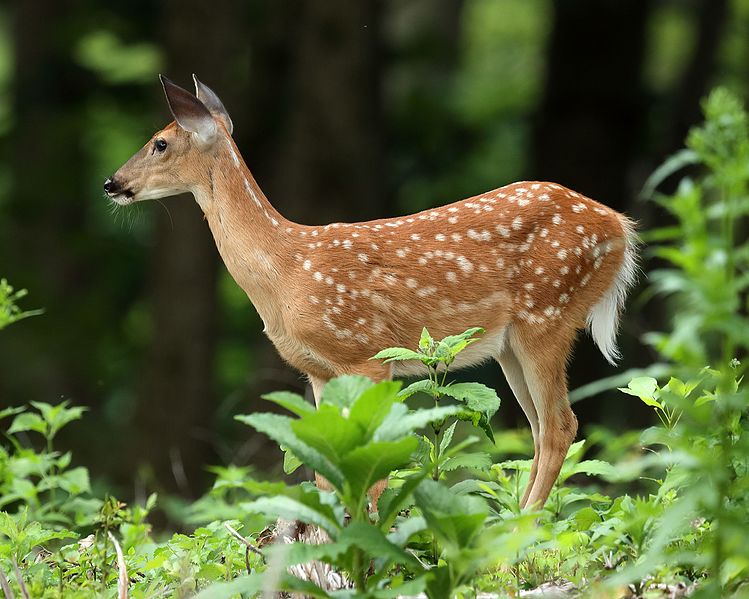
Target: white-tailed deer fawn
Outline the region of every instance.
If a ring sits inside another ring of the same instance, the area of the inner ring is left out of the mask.
[[[416,366],[384,365],[369,358],[381,348],[415,345],[425,325],[436,339],[478,325],[487,329],[484,338],[461,354],[457,366],[469,366],[492,358],[498,362],[530,423],[536,450],[522,506],[544,505],[578,427],[567,398],[566,366],[577,331],[588,326],[603,355],[612,363],[617,357],[616,338],[619,316],[636,268],[633,226],[625,216],[558,184],[539,182],[516,183],[452,204],[411,215],[365,222],[307,226],[288,221],[273,208],[244,163],[232,139],[232,121],[217,95],[195,78],[196,96],[162,78],[165,94],[175,121],[160,131],[104,184],[105,192],[119,205],[191,191],[202,209],[226,267],[251,300],[265,324],[265,331],[285,361],[308,376],[317,401],[324,383],[337,375],[356,373],[378,379],[421,373]]]

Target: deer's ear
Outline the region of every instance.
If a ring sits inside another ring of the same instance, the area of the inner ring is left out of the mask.
[[[208,109],[216,118],[220,119],[226,128],[230,135],[233,133],[233,124],[229,114],[217,94],[211,89],[200,81],[194,73],[193,78],[195,85],[195,95]]]
[[[170,110],[178,125],[183,129],[194,134],[202,144],[209,144],[215,139],[217,131],[216,123],[209,110],[200,100],[184,89],[176,85],[161,74],[160,78]]]

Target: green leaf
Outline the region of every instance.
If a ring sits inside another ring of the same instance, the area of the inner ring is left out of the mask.
[[[403,361],[414,360],[423,361],[429,357],[407,348],[394,347],[385,349],[379,352],[370,359],[377,360],[384,360],[385,363],[396,361]]]
[[[38,402],[32,401],[31,404],[40,411],[44,419],[48,424],[49,429],[48,436],[53,438],[57,432],[70,422],[81,419],[86,409],[82,407],[76,407],[68,408],[69,401],[65,401],[53,406],[43,402]]]
[[[466,382],[467,383],[456,383],[446,386],[439,386],[438,391],[462,402],[470,409],[485,414],[489,420],[496,412],[500,404],[500,400],[494,390],[482,384]]]
[[[457,425],[457,421],[455,421],[444,433],[440,443],[438,455],[440,458],[444,455],[452,441],[455,429]]]
[[[402,520],[396,530],[388,533],[387,538],[392,542],[401,547],[405,546],[413,535],[429,528],[426,521],[423,517],[417,516],[413,516],[406,519]]]
[[[647,405],[659,409],[663,409],[663,405],[656,397],[658,390],[657,380],[651,377],[638,377],[630,381],[627,388],[619,388],[619,390],[627,394],[635,396],[639,398]]]
[[[646,181],[640,194],[641,198],[646,198],[651,197],[654,193],[656,188],[668,177],[685,167],[699,162],[699,155],[694,150],[686,149],[682,149],[672,155],[652,173]]]
[[[393,470],[407,464],[412,453],[419,446],[416,437],[408,437],[399,441],[379,442],[372,442],[351,451],[343,458],[340,467],[345,477],[349,495],[354,502],[364,499],[369,488],[377,481],[388,477]]]
[[[593,508],[588,506],[580,509],[576,511],[573,517],[577,525],[578,530],[586,531],[590,530],[592,526],[601,522],[601,518]]]
[[[423,469],[405,479],[401,487],[397,489],[386,489],[382,495],[378,504],[379,526],[384,530],[389,530],[396,518],[398,514],[406,505],[409,498],[412,494],[414,490],[426,476],[428,472],[427,469]]]
[[[614,389],[626,384],[635,377],[644,376],[649,376],[657,378],[663,378],[672,372],[674,367],[670,365],[659,363],[655,363],[646,368],[641,368],[631,369],[613,376],[604,378],[579,387],[569,393],[569,400],[572,405],[580,401]]]
[[[488,510],[485,502],[478,497],[466,495],[457,495],[442,485],[429,479],[424,479],[414,492],[414,497],[418,506],[435,534],[444,542],[451,544],[457,548],[464,548],[468,546],[484,525]]]
[[[263,572],[238,577],[231,581],[213,584],[194,596],[194,599],[232,599],[240,595],[248,597],[255,597],[268,590],[268,585],[274,583],[270,575]],[[297,593],[301,596],[306,596],[324,599],[330,599],[330,595],[311,582],[303,581],[283,572],[275,582],[275,588],[269,589],[276,592]],[[293,545],[276,545],[276,548],[290,547]]]
[[[21,406],[22,407],[11,407],[0,410],[0,419],[1,419],[24,412],[26,408]]]
[[[572,443],[568,449],[566,454],[565,459],[569,459],[574,458],[583,451],[584,446],[586,442],[584,438],[582,440]]]
[[[463,342],[468,340],[473,341],[478,341],[478,339],[469,339],[477,334],[482,334],[486,331],[481,327],[472,327],[460,334],[448,336],[442,339],[440,342],[452,350]]]
[[[330,380],[323,388],[320,404],[327,403],[335,406],[340,409],[349,408],[359,397],[362,393],[374,385],[373,381],[367,377],[356,375],[344,375]]]
[[[619,470],[614,466],[606,461],[598,460],[585,460],[568,468],[564,468],[560,481],[576,474],[583,473],[588,475],[601,477],[605,480],[613,482],[621,480],[621,476]]]
[[[66,472],[59,476],[59,484],[62,489],[73,495],[78,495],[83,493],[90,492],[90,487],[89,474],[87,469],[82,467],[77,467]]]
[[[291,428],[297,438],[329,459],[333,465],[338,466],[345,455],[366,441],[364,431],[357,423],[351,421],[338,413],[336,409],[329,405],[321,405],[319,411],[308,415],[300,419],[291,422]]]
[[[401,383],[396,381],[385,381],[370,387],[357,398],[351,407],[348,419],[358,424],[364,432],[364,438],[368,441],[372,439],[375,432],[390,412],[393,404],[401,401],[398,393],[400,389]]]
[[[434,343],[433,339],[429,333],[426,327],[423,327],[418,346],[421,351],[425,352],[429,350],[433,347]]]
[[[17,415],[14,419],[8,431],[8,434],[12,434],[20,432],[34,431],[46,436],[48,428],[48,425],[40,415],[32,412],[25,412]]]
[[[282,518],[290,520],[299,520],[306,523],[319,526],[335,538],[340,527],[333,516],[332,509],[327,505],[321,503],[319,497],[315,500],[310,493],[300,494],[299,499],[283,496],[263,497],[254,501],[240,504],[241,509],[250,512],[258,513],[277,518]]]
[[[417,570],[421,570],[421,565],[413,556],[387,538],[379,528],[373,525],[361,522],[353,522],[340,533],[339,541],[357,547],[367,553],[370,557],[383,559],[387,562],[395,564],[406,565]]]
[[[291,474],[297,470],[302,464],[302,461],[297,458],[290,449],[286,448],[282,448],[284,451],[283,469],[285,474]]]
[[[304,415],[315,411],[315,407],[298,394],[286,391],[278,391],[263,395],[262,398],[277,404],[300,417]]]
[[[373,437],[375,441],[388,441],[400,438],[426,426],[431,423],[443,421],[447,417],[460,414],[463,410],[458,406],[444,406],[407,412],[407,408],[402,404],[394,404],[389,414],[375,432]]]
[[[256,414],[247,415],[236,415],[235,419],[248,425],[265,434],[278,443],[289,448],[303,463],[322,475],[337,489],[343,490],[343,476],[340,471],[327,457],[298,438],[292,428],[292,419],[276,414]]]
[[[419,392],[425,393],[431,396],[436,394],[438,386],[432,381],[428,379],[423,379],[410,384],[399,392],[399,397],[406,399]]]
[[[489,454],[482,452],[475,453],[464,453],[447,459],[441,466],[441,470],[446,471],[453,471],[459,468],[464,468],[480,470],[488,470],[493,463]]]
[[[478,411],[463,409],[456,416],[461,420],[471,422],[473,426],[482,430],[490,441],[494,444],[494,437],[489,420],[486,414]]]

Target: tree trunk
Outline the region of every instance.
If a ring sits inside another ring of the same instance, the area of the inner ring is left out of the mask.
[[[287,217],[311,224],[343,219],[365,219],[381,215],[383,202],[380,77],[379,24],[379,3],[375,0],[333,0],[301,3],[295,16],[297,28],[291,51],[289,115],[277,156],[277,168],[272,187],[272,199]]]
[[[644,121],[644,100],[641,77],[649,2],[644,0],[621,2],[617,0],[557,0],[554,4],[554,24],[547,55],[547,78],[535,133],[533,176],[565,184],[616,209],[624,209],[631,194],[627,179],[628,171],[638,133]]]
[[[647,0],[624,2],[616,0],[556,0],[554,4],[553,29],[547,54],[547,75],[534,138],[532,177],[561,183],[618,210],[625,211],[636,192],[629,179],[636,141],[646,121],[645,98],[641,83],[647,20],[650,4]],[[570,389],[604,376],[612,371],[590,339],[578,343],[570,370]],[[609,418],[617,418],[617,410],[609,405],[606,412]],[[598,419],[603,415],[599,410],[594,417]],[[620,401],[619,410],[626,409]]]

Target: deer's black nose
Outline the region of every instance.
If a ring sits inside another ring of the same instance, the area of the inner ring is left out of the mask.
[[[115,181],[111,178],[107,178],[105,182],[104,183],[103,190],[104,188],[105,193],[110,194],[115,193],[118,187]]]

